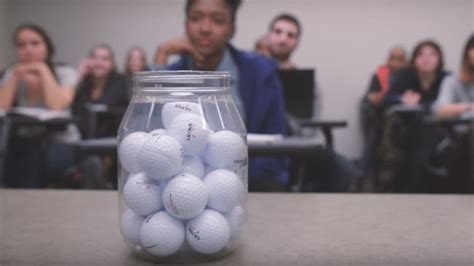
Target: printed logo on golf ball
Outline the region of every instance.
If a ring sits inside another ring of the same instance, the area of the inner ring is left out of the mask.
[[[208,202],[208,196],[207,189],[202,180],[198,177],[188,174],[180,174],[169,181],[163,190],[162,199],[165,209],[173,216],[180,219],[190,219],[195,217],[203,211]]]
[[[216,253],[224,248],[228,241],[230,236],[230,230],[228,222],[222,214],[213,210],[206,210],[197,217],[187,223],[186,230],[186,238],[192,249],[200,253],[207,254],[211,254]]]
[[[150,253],[157,256],[167,256],[172,254],[179,250],[179,248],[183,245],[185,238],[185,228],[183,223],[179,220],[171,216],[163,210],[146,218],[140,230],[140,239],[143,246]]]
[[[222,130],[212,134],[209,138],[205,154],[205,158],[208,165],[217,169],[226,169],[234,171],[243,165],[247,163],[247,147],[243,139],[237,134],[231,131],[226,130]]]
[[[158,181],[161,181],[171,177],[179,173],[182,166],[182,162],[184,157],[184,152],[180,143],[172,137],[165,135],[157,135],[146,139],[142,146],[141,152],[139,154],[139,167],[151,178]]]
[[[152,136],[161,136],[166,134],[166,130],[164,129],[156,129],[151,131],[148,133]]]
[[[183,147],[186,155],[199,155],[204,149],[207,143],[210,131],[204,127],[203,117],[191,113],[186,114],[182,114],[174,118],[169,126],[167,131],[167,135],[175,138]]]
[[[186,102],[171,102],[165,104],[162,109],[161,116],[162,118],[162,122],[165,127],[165,128],[169,128],[170,125],[173,119],[178,116],[182,114],[193,114],[201,116],[201,107],[198,103]]]
[[[137,214],[144,216],[146,216],[158,211],[162,207],[161,196],[161,189],[157,182],[147,177],[144,172],[140,172],[135,174],[131,174],[128,178],[124,187],[123,192],[124,201],[129,208]]]

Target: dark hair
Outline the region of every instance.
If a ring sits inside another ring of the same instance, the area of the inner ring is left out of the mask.
[[[235,24],[236,18],[237,9],[238,9],[242,1],[240,0],[223,0],[224,2],[229,8],[231,12],[231,20],[233,24]],[[191,7],[194,3],[194,0],[188,0],[186,1],[185,10],[186,14],[188,13]]]
[[[270,32],[273,28],[275,23],[279,21],[287,21],[292,23],[296,26],[298,30],[297,37],[300,37],[302,33],[302,27],[299,21],[295,16],[288,13],[284,13],[277,15],[271,22],[269,26],[269,28]]]
[[[127,77],[131,77],[133,73],[131,71],[129,68],[129,62],[133,51],[137,51],[141,53],[143,57],[143,61],[144,69],[148,69],[147,61],[146,56],[144,49],[138,46],[134,46],[130,48],[127,53],[125,63],[125,74]]]
[[[110,55],[113,67],[112,70],[112,72],[116,72],[116,66],[115,55],[110,45],[104,43],[98,44],[92,47],[89,52],[89,57],[92,57],[96,49],[104,49],[108,51]]]
[[[469,58],[469,51],[470,49],[474,49],[474,34],[471,34],[466,43],[462,56],[462,62],[460,78],[462,82],[467,84],[471,82],[474,82],[474,70],[473,68],[474,66],[470,65]]]
[[[439,73],[444,69],[444,64],[443,53],[441,48],[435,41],[431,40],[424,40],[416,45],[412,54],[411,60],[410,62],[412,67],[414,68],[416,59],[421,53],[422,49],[426,47],[429,47],[434,49],[438,55],[439,59],[439,63],[438,67],[436,71]]]
[[[35,24],[31,23],[25,23],[27,24],[22,24],[20,25],[14,30],[12,38],[14,43],[16,44],[18,40],[17,39],[20,32],[24,30],[30,30],[36,33],[41,36],[41,37],[45,43],[47,50],[47,55],[46,62],[45,62],[55,77],[56,77],[56,74],[53,65],[53,58],[55,54],[55,47],[49,35],[46,30],[39,26]]]
[[[113,67],[107,78],[107,82],[110,82],[109,81],[113,76],[118,75],[116,69],[115,58],[114,53],[111,47],[107,44],[102,43],[104,44],[99,44],[92,47],[89,52],[89,57],[92,57],[96,49],[103,49],[107,50],[110,54]],[[94,82],[93,77],[91,74],[87,74],[84,78],[82,82],[80,83],[78,91],[79,90],[84,90],[86,94],[86,95],[90,95]]]

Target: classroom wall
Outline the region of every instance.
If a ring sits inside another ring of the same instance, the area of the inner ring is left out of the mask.
[[[6,5],[5,0],[0,0],[0,67],[2,67],[7,61],[7,40],[6,35],[7,37],[6,18]]]
[[[474,29],[474,5],[472,0],[365,0],[361,1],[347,0],[245,0],[238,15],[237,22],[238,30],[233,42],[240,48],[251,49],[256,39],[265,33],[269,21],[278,13],[284,11],[293,13],[299,17],[304,27],[301,45],[296,52],[293,59],[300,67],[312,67],[317,69],[317,76],[323,97],[323,118],[344,119],[349,121],[349,128],[336,131],[336,149],[351,157],[358,157],[361,152],[361,137],[359,128],[357,108],[360,97],[366,89],[370,76],[376,67],[384,62],[387,50],[394,45],[402,45],[410,50],[420,39],[433,38],[440,42],[444,50],[447,69],[456,70],[459,64],[460,52],[466,38]],[[89,47],[100,42],[106,42],[112,45],[115,50],[119,66],[122,67],[126,50],[135,43],[143,46],[151,59],[158,44],[162,41],[183,34],[183,0],[84,0],[80,1],[68,0],[6,0],[6,28],[9,35],[16,25],[25,21],[31,21],[39,23],[49,30],[57,46],[57,60],[76,64],[87,54]],[[9,47],[8,60],[14,59],[13,48]]]

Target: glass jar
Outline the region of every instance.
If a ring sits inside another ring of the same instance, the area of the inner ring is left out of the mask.
[[[248,149],[246,141],[246,129],[238,110],[230,94],[228,72],[166,71],[138,72],[134,77],[133,97],[127,109],[118,132],[118,155],[119,159],[118,178],[120,205],[120,225],[122,237],[130,248],[140,257],[160,262],[199,262],[212,260],[224,256],[239,246],[246,218],[246,206],[248,186]]]

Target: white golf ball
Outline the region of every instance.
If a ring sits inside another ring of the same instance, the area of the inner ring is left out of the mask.
[[[182,222],[172,217],[164,211],[161,211],[146,218],[146,219],[141,227],[140,234],[141,243],[146,250],[152,254],[158,256],[167,256],[174,253],[183,245],[185,238],[185,228]]]
[[[240,203],[244,193],[244,189],[243,184],[239,177],[233,172],[228,170],[222,169],[218,169],[206,175],[203,181],[207,189],[208,193],[208,207],[215,210],[222,212],[229,212],[236,206]]]
[[[138,159],[139,154],[141,150],[143,143],[151,136],[145,132],[135,132],[128,135],[122,140],[120,144],[118,153],[121,165],[124,169],[130,173],[134,173],[140,171]]]
[[[177,174],[180,172],[184,155],[182,146],[174,138],[164,135],[159,136],[152,136],[145,141],[139,154],[139,164],[142,170],[151,178],[159,181],[164,180]]]
[[[207,143],[210,133],[208,129],[204,128],[204,124],[203,117],[194,114],[188,113],[190,114],[182,114],[174,118],[169,126],[167,131],[167,135],[173,137],[183,146],[185,154],[193,156],[198,155],[202,153]]]
[[[201,115],[201,107],[198,103],[188,102],[169,102],[171,103],[166,103],[163,107],[161,113],[162,122],[165,127],[165,128],[169,128],[169,126],[173,119],[179,115],[184,114],[190,113],[198,115],[202,116]]]
[[[202,180],[198,177],[188,174],[180,174],[168,181],[167,186],[163,189],[162,198],[163,204],[168,213],[179,219],[188,219],[193,218],[200,214],[204,209],[208,201],[208,195],[207,190]]]
[[[134,213],[134,212],[129,209],[127,209],[122,216],[120,225],[121,233],[124,239],[128,242],[134,245],[140,245],[140,230],[141,226],[145,219],[144,217]]]
[[[144,216],[146,216],[158,211],[162,207],[161,196],[161,189],[157,181],[151,179],[146,176],[142,171],[138,173],[130,175],[124,187],[123,192],[124,201],[129,208],[137,214]]]
[[[203,163],[199,157],[190,157],[186,156],[183,161],[181,172],[181,173],[185,173],[193,175],[198,177],[202,179],[204,177],[205,173],[205,167]]]
[[[148,133],[152,136],[159,136],[164,135],[166,134],[166,130],[164,129],[156,129],[151,131]]]
[[[228,213],[224,215],[229,224],[230,230],[230,239],[235,239],[239,237],[241,235],[245,219],[243,208],[240,206],[236,206]]]
[[[205,254],[213,254],[223,249],[229,240],[230,234],[229,224],[223,215],[213,210],[205,210],[202,214],[187,223],[186,232],[186,238],[190,245],[195,251]]]
[[[243,139],[237,134],[231,131],[223,130],[213,134],[209,137],[208,144],[206,148],[205,157],[207,163],[211,166],[218,169],[225,168],[223,169],[236,170],[247,162],[247,147]]]

